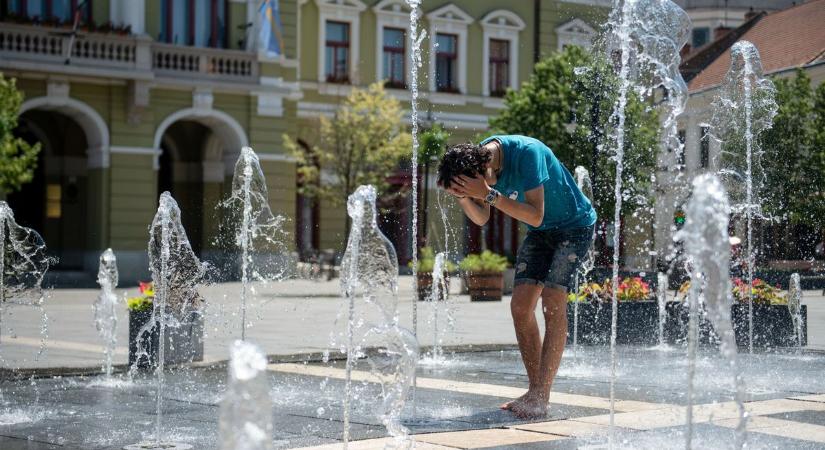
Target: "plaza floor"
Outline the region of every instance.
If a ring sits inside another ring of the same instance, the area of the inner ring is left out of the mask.
[[[444,343],[460,349],[445,362],[419,365],[415,407],[408,405],[402,418],[414,435],[417,449],[501,448],[528,449],[606,448],[609,432],[609,350],[602,347],[568,347],[551,398],[549,417],[538,421],[520,421],[497,406],[523,393],[528,384],[517,352],[509,314],[509,298],[499,303],[470,303],[465,296],[454,296],[455,329],[444,335]],[[155,391],[152,379],[139,377],[116,385],[101,383],[102,346],[93,324],[94,290],[60,290],[52,292],[45,308],[49,332],[43,344],[40,329],[40,312],[30,308],[4,309],[0,353],[4,370],[0,375],[0,449],[115,449],[152,437],[155,412]],[[319,355],[328,345],[340,307],[337,282],[292,281],[259,288],[247,336],[271,356],[269,370],[276,448],[341,448],[343,372],[340,361],[322,364]],[[817,350],[825,349],[825,299],[812,290],[804,297],[809,309],[809,346],[800,353],[740,354],[747,390],[749,448],[825,448],[825,355]],[[684,347],[664,351],[638,347],[619,347],[614,440],[616,448],[684,448],[687,366]],[[218,448],[218,412],[226,381],[225,361],[230,343],[239,333],[237,283],[205,288],[208,301],[205,365],[171,370],[165,392],[164,429],[167,437],[203,449]],[[694,448],[733,448],[736,412],[727,365],[715,352],[702,353],[697,364],[693,436]],[[362,362],[355,373],[358,399],[354,404],[352,433],[354,449],[384,448],[387,436],[376,413],[380,387]],[[412,309],[410,279],[403,279],[399,297],[402,325],[411,326]],[[419,337],[425,347],[432,342],[428,305],[419,303]],[[117,363],[126,363],[126,309],[120,318]]]

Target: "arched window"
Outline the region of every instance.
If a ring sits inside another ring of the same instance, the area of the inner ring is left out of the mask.
[[[161,0],[161,23],[159,41],[174,44],[201,47],[227,48],[227,31],[228,13],[227,0]]]

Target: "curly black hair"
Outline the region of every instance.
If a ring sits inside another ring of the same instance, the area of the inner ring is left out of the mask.
[[[485,150],[479,145],[471,143],[464,143],[452,146],[449,146],[438,167],[438,184],[444,188],[449,188],[454,178],[461,175],[472,177],[484,173],[486,166],[490,161],[492,156],[490,152]]]

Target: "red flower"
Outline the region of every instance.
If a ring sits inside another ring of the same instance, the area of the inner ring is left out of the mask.
[[[146,290],[151,290],[152,286],[152,282],[139,282],[139,293],[144,294]]]

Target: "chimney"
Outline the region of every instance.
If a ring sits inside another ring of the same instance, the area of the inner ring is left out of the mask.
[[[713,35],[713,39],[714,41],[719,39],[723,37],[732,31],[732,28],[720,25],[720,26],[714,29]]]
[[[744,19],[746,22],[752,19],[759,14],[754,10],[752,6],[751,6],[748,12],[745,14]]]

